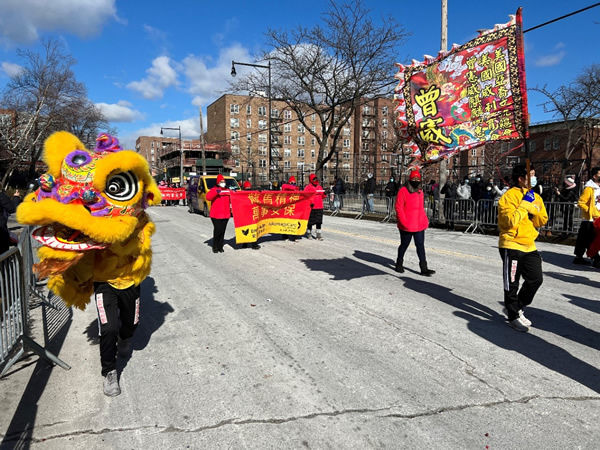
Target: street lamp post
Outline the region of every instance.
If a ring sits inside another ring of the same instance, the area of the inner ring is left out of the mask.
[[[180,185],[182,188],[184,183],[183,168],[183,151],[181,135],[181,130],[180,126],[176,127],[161,127],[161,129],[160,134],[163,135],[163,130],[178,130],[179,134],[179,141],[180,161]]]
[[[268,154],[267,152],[268,161],[267,159],[268,175],[269,181],[271,181],[271,162],[272,158],[271,145],[271,132],[272,128],[271,119],[271,115],[272,97],[271,93],[272,87],[271,80],[271,65],[270,60],[267,65],[252,64],[252,63],[237,62],[232,60],[231,76],[235,77],[237,74],[235,67],[236,64],[246,66],[258,68],[264,68],[268,69]]]

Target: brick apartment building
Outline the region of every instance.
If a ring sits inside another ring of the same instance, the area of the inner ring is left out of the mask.
[[[372,172],[380,184],[398,169],[394,152],[393,105],[392,99],[375,99],[364,103],[357,108],[353,116],[343,128],[337,143],[335,156],[324,166],[323,185],[332,183],[336,174],[349,184],[359,183],[368,172]],[[249,175],[257,183],[267,183],[269,170],[268,143],[268,100],[262,97],[226,94],[207,107],[207,141],[217,143],[230,142],[235,171],[246,179]],[[315,171],[319,147],[316,139],[300,122],[295,112],[284,102],[274,100],[272,104],[271,119],[272,124],[271,171],[273,180],[284,181],[291,175],[295,175],[300,185],[308,181],[308,174]],[[319,115],[308,111],[305,121],[318,136],[321,128]]]
[[[150,166],[152,174],[155,178],[178,183],[180,175],[180,161],[181,155],[178,138],[141,136],[136,139],[136,151],[146,158]],[[205,162],[207,174],[228,173],[232,170],[229,149],[227,145],[205,144]],[[200,140],[182,140],[181,145],[183,152],[183,162],[184,180],[192,175],[201,174],[203,170],[202,151]]]

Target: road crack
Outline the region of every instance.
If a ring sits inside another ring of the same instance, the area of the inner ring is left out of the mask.
[[[229,426],[251,425],[262,424],[278,425],[303,420],[309,420],[324,417],[333,417],[357,414],[375,414],[396,409],[398,405],[379,408],[360,408],[337,410],[326,412],[318,412],[302,415],[278,418],[268,418],[246,419],[232,418],[223,420],[213,424],[190,429],[177,427],[172,425],[163,426],[155,425],[149,425],[133,427],[105,428],[99,430],[89,429],[80,430],[52,435],[42,438],[31,438],[27,440],[36,444],[58,439],[75,437],[85,435],[101,435],[110,433],[127,432],[145,430],[154,430],[159,433],[197,433]],[[489,408],[502,405],[519,404],[526,404],[534,400],[589,401],[600,401],[600,396],[572,396],[568,397],[531,395],[515,399],[506,399],[498,401],[445,406],[408,414],[392,413],[376,416],[380,418],[403,419],[408,420],[476,408]],[[2,444],[17,440],[23,435],[22,431],[5,436],[1,434]],[[46,428],[57,424],[39,425],[34,428]]]

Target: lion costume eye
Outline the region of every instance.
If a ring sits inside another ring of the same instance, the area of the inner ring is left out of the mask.
[[[128,172],[119,173],[110,177],[106,184],[105,193],[110,199],[118,201],[127,201],[133,199],[138,192],[138,181],[136,175],[132,172],[128,171]]]

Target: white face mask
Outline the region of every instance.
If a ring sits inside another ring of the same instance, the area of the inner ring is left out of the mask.
[[[220,185],[219,186],[223,188],[227,187],[226,186],[226,182],[222,182],[218,184]]]
[[[530,179],[531,186],[532,188],[536,186],[537,184],[537,178],[535,176],[531,176]]]

